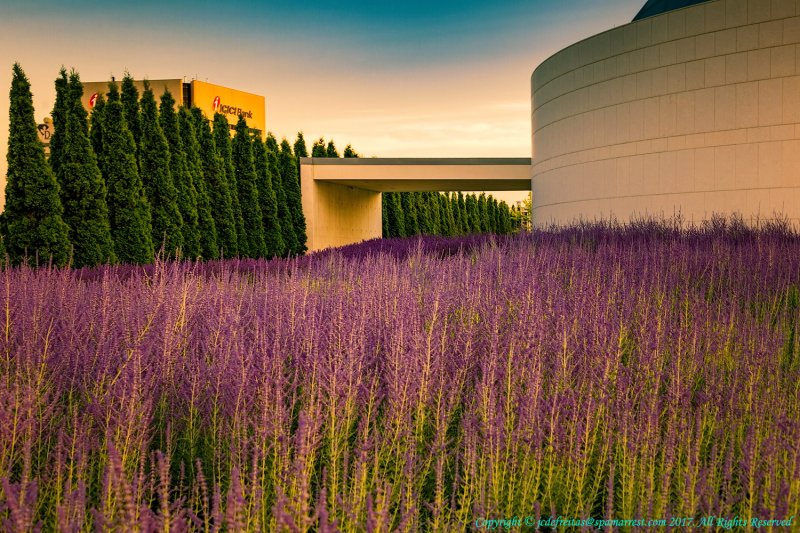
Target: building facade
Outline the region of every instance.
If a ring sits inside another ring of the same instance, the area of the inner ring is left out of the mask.
[[[213,119],[214,113],[219,112],[226,115],[232,129],[237,122],[239,113],[243,115],[249,127],[257,132],[263,138],[265,130],[265,97],[220,86],[197,80],[185,82],[181,79],[148,80],[158,103],[165,89],[169,90],[178,105],[193,106],[200,108],[209,119]],[[108,82],[83,82],[84,91],[82,103],[87,110],[91,111],[97,97],[101,94],[105,95],[108,91]],[[144,91],[144,81],[135,79],[134,83],[140,94]]]
[[[649,0],[634,21],[576,43],[545,60],[532,74],[532,128],[533,132],[532,215],[534,224],[567,223],[576,220],[680,215],[685,220],[698,222],[716,214],[740,213],[749,223],[779,215],[800,223],[800,3],[796,0]]]

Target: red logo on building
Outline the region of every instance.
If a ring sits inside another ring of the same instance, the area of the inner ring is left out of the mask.
[[[213,101],[212,107],[214,112],[216,112],[219,110],[220,104],[220,97],[218,96],[216,96]]]
[[[93,93],[90,98],[89,101],[89,108],[91,111],[95,105],[97,99],[99,95],[98,93]]]

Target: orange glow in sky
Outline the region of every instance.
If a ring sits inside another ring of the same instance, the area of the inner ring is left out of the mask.
[[[121,78],[126,68],[137,79],[193,78],[265,96],[267,129],[293,142],[298,131],[303,131],[308,145],[321,136],[335,141],[340,153],[348,143],[364,157],[529,157],[531,152],[530,74],[542,60],[572,42],[632,20],[643,0],[500,2],[494,5],[467,2],[435,4],[415,3],[380,8],[377,4],[353,2],[339,10],[308,4],[292,13],[286,5],[270,7],[270,2],[232,2],[222,9],[209,2],[156,3],[145,0],[122,7],[100,2],[22,2],[14,0],[4,8],[0,29],[0,87],[10,87],[12,63],[18,60],[32,83],[37,122],[50,114],[54,100],[53,83],[60,67],[75,68],[85,82]],[[0,146],[8,147],[8,98],[0,98]],[[5,188],[6,157],[0,163],[0,187]]]

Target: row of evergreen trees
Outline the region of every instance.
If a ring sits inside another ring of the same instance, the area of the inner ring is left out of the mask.
[[[83,90],[78,74],[62,69],[55,83],[56,90],[49,164],[38,141],[29,82],[18,63],[14,65],[11,91],[8,180],[6,190],[6,208],[0,219],[0,253],[8,253],[13,263],[37,254],[39,262],[51,258],[56,265],[72,264],[81,267],[111,262],[150,263],[161,246],[168,257],[212,258],[223,257],[266,257],[296,255],[306,252],[305,222],[300,201],[299,158],[309,156],[302,131],[292,147],[285,138],[280,145],[270,133],[265,142],[250,133],[244,119],[240,117],[232,140],[226,116],[216,113],[211,125],[200,109],[177,108],[171,94],[165,90],[157,107],[152,88],[146,84],[141,99],[129,73],[123,78],[120,90],[112,79],[107,96],[97,98],[89,122],[81,101]],[[419,234],[456,235],[479,232],[507,233],[519,228],[519,219],[514,210],[488,195],[409,193],[383,193],[383,236],[398,237]],[[321,138],[313,143],[311,157],[341,157],[334,143]],[[349,144],[342,156],[360,157]]]
[[[91,130],[81,100],[83,89],[78,74],[62,69],[57,80],[49,163],[38,140],[29,82],[19,64],[14,65],[10,101],[10,127],[5,211],[0,222],[10,260],[18,264],[26,255],[64,265],[71,259],[76,267],[116,262],[145,264],[154,260],[154,252],[163,247],[166,256],[195,258],[288,256],[306,252],[305,220],[301,208],[298,167],[290,145],[284,138],[280,146],[271,133],[263,143],[258,135],[252,136],[243,118],[239,118],[232,140],[226,116],[216,113],[212,127],[199,109],[177,108],[171,94],[166,90],[157,106],[152,88],[146,83],[141,99],[129,73],[122,81],[121,91],[112,79],[106,99],[100,95],[91,113]]]
[[[387,192],[382,194],[383,208],[383,237],[402,237],[420,234],[451,236],[475,233],[486,233],[507,234],[519,228],[520,219],[504,201],[499,202],[490,195],[473,193],[465,196],[462,192],[454,193],[422,192],[403,192],[397,193]]]

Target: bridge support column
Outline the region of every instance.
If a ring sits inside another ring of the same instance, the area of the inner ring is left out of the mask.
[[[305,164],[301,166],[301,184],[302,206],[306,221],[308,239],[307,244],[309,251],[316,251],[331,247],[341,246],[375,238],[380,238],[382,234],[382,212],[381,193],[356,187],[314,180],[314,165]]]

